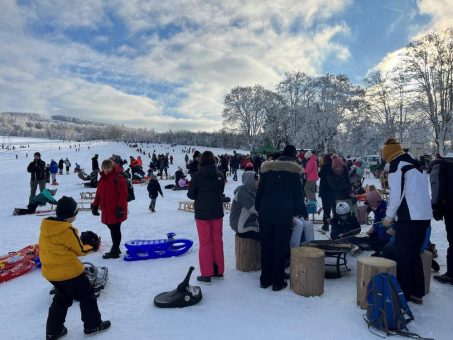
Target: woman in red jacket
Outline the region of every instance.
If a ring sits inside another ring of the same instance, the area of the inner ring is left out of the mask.
[[[121,252],[119,247],[121,242],[121,223],[127,219],[127,199],[128,193],[126,180],[122,172],[120,165],[114,163],[110,158],[102,162],[101,171],[101,177],[98,183],[95,199],[92,205],[92,211],[93,215],[99,215],[98,208],[101,207],[101,220],[110,230],[112,241],[112,245],[111,250],[103,255],[103,259],[118,258]]]

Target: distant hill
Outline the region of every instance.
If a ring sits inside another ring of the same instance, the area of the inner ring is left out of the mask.
[[[170,131],[161,133],[157,133],[156,131],[143,128],[130,128],[123,125],[106,124],[88,121],[73,117],[60,115],[46,116],[35,113],[2,112],[0,115],[0,135],[9,136],[16,136],[46,138],[52,139],[87,140],[114,140],[147,141],[159,143],[194,145],[213,147],[238,148],[243,146],[244,142],[239,135],[223,131],[215,132],[210,132]]]

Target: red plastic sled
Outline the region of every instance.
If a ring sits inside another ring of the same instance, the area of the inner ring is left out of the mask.
[[[19,263],[32,261],[39,255],[38,244],[33,244],[27,246],[20,250],[15,252],[11,252],[7,255],[1,256],[0,259],[0,270],[8,270],[13,267]]]
[[[10,280],[27,273],[37,266],[36,265],[34,261],[28,260],[26,261],[19,262],[14,265],[8,269],[3,270],[5,269],[0,270],[0,283]]]

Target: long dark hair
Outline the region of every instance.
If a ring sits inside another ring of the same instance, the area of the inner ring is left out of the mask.
[[[200,167],[215,164],[215,159],[214,154],[210,151],[204,151],[201,155],[199,166]]]

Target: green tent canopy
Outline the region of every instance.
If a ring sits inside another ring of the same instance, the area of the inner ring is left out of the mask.
[[[263,146],[255,149],[251,151],[251,154],[269,154],[279,152],[279,150],[274,147],[270,144],[267,144]]]

